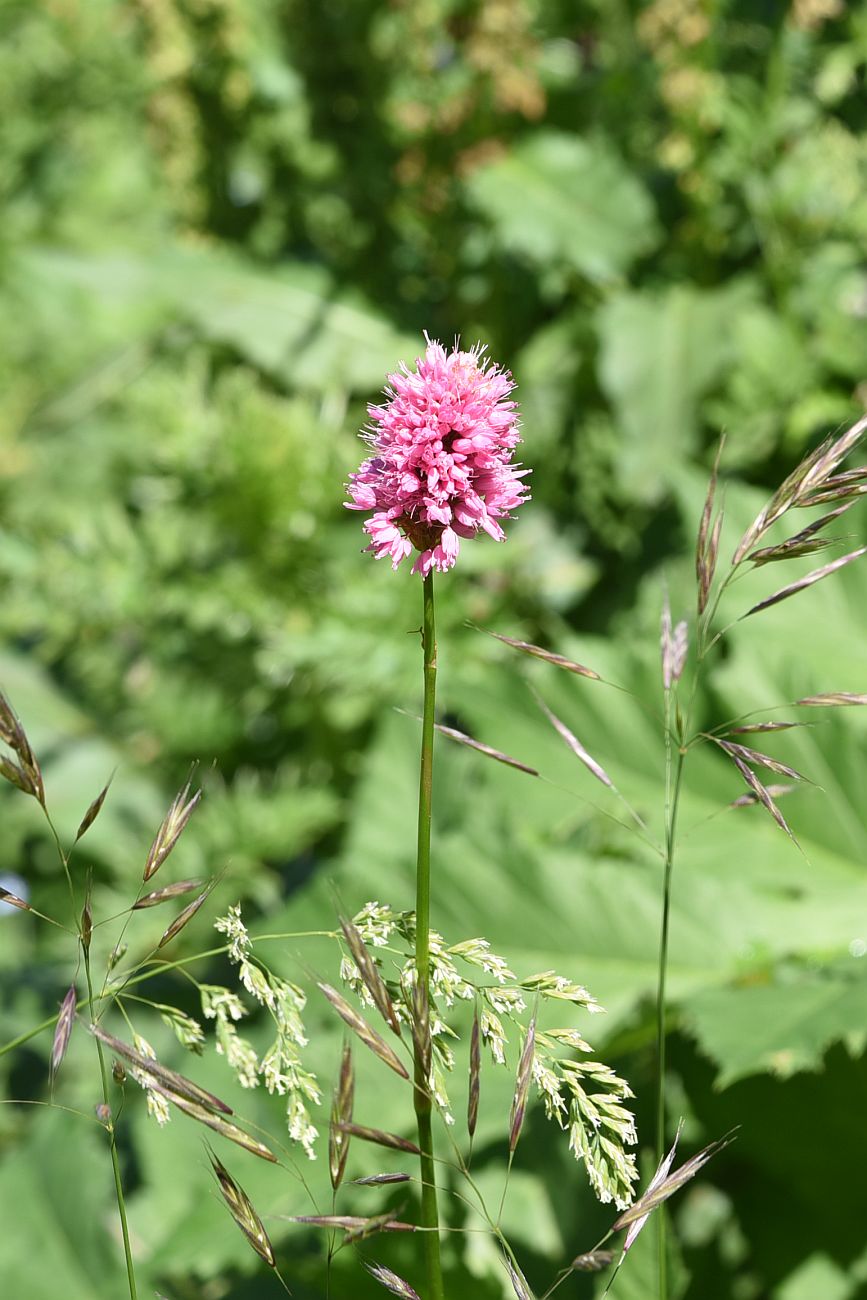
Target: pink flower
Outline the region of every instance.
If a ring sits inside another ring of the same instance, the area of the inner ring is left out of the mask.
[[[426,336],[426,356],[417,360],[415,373],[402,364],[400,373],[390,375],[385,404],[368,408],[372,423],[363,435],[374,453],[349,480],[347,508],[373,512],[363,525],[372,540],[367,549],[378,559],[389,555],[394,569],[415,548],[420,552],[411,571],[427,576],[432,568],[445,572],[457,562],[461,539],[473,538],[481,529],[497,541],[505,539],[500,522],[529,497],[523,479],[529,471],[512,464],[512,454],[519,441],[516,403],[508,399],[514,387],[510,374],[484,359],[480,344],[467,353],[456,348],[449,353]]]

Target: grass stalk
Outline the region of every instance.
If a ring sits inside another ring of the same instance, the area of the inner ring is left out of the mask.
[[[102,1042],[96,1038],[96,1042],[101,1078],[103,1099],[108,1115],[106,1126],[108,1130],[118,1212],[121,1228],[128,1282],[130,1300],[137,1300],[137,1291],[134,1268],[116,1138],[114,1119],[111,1113],[107,1070]],[[88,994],[88,1004],[91,1023],[94,1018],[94,999],[89,950],[83,943],[84,962]]]
[[[437,666],[433,572],[424,579],[423,612],[424,701],[420,770],[416,890],[416,920],[415,953],[417,976],[420,988],[430,989],[430,855],[435,702]],[[420,1149],[421,1183],[421,1218],[423,1227],[431,1230],[422,1233],[427,1279],[427,1300],[444,1300],[445,1296],[441,1269],[436,1179],[432,1137],[432,1101],[418,1042],[415,1049],[414,1080],[414,1100]]]

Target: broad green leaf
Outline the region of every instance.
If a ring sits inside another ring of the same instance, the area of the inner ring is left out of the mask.
[[[475,171],[466,183],[470,198],[492,222],[498,240],[506,248],[537,264],[562,264],[593,280],[605,281],[620,277],[638,257],[652,250],[658,242],[659,230],[649,194],[607,143],[549,131],[538,133],[515,146],[507,156]]]
[[[662,291],[626,292],[613,297],[600,308],[598,323],[600,342],[599,380],[613,406],[622,440],[615,460],[620,482],[629,495],[643,502],[656,501],[667,488],[671,466],[693,452],[699,427],[700,401],[734,355],[728,321],[750,300],[753,290],[747,282],[735,283],[722,290],[704,290],[678,285]]]
[[[681,1004],[685,1024],[696,1037],[700,1047],[718,1065],[717,1086],[724,1087],[747,1075],[768,1071],[783,1078],[802,1070],[820,1070],[824,1053],[833,1040],[843,1039],[853,1052],[860,1052],[867,1041],[867,974],[853,957],[850,970],[839,968],[829,972],[809,971],[765,986],[747,985],[703,991],[685,998]],[[859,941],[867,947],[867,937]]]

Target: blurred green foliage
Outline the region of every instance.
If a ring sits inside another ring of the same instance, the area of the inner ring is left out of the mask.
[[[353,907],[374,896],[408,906],[413,842],[414,725],[392,708],[417,706],[419,585],[360,555],[359,519],[341,510],[341,483],[362,452],[354,436],[387,371],[422,348],[421,334],[484,340],[518,380],[534,495],[504,549],[480,542],[439,589],[443,708],[477,736],[539,766],[551,781],[534,789],[462,751],[440,752],[435,920],[456,936],[483,933],[525,972],[552,964],[585,982],[610,1010],[607,1050],[638,1090],[640,1117],[650,1129],[651,1014],[660,884],[656,862],[588,804],[598,793],[534,712],[517,666],[465,625],[468,620],[575,652],[658,708],[656,641],[663,570],[679,609],[692,605],[689,553],[714,445],[725,429],[730,515],[743,524],[804,447],[863,408],[867,345],[867,13],[837,0],[317,0],[0,0],[0,676],[44,761],[50,803],[67,835],[114,767],[118,778],[86,845],[101,916],[128,906],[151,835],[193,763],[208,794],[172,864],[178,874],[224,873],[216,897],[268,911],[267,929],[322,926],[333,911],[330,880]],[[864,1086],[867,819],[864,804],[865,722],[835,717],[778,749],[824,786],[790,805],[803,858],[754,810],[716,815],[739,791],[722,756],[700,756],[691,777],[673,929],[671,1103],[695,1146],[740,1122],[740,1139],[674,1211],[681,1244],[678,1293],[690,1300],[856,1300],[867,1295],[862,1227],[864,1142],[854,1098]],[[0,1290],[11,1297],[118,1296],[124,1283],[110,1240],[110,1180],[97,1134],[9,1106],[0,1112]],[[211,1196],[197,1133],[156,1131],[131,1097],[124,1156],[142,1275],[175,1300],[267,1297],[270,1282]],[[708,722],[819,690],[863,690],[867,580],[856,568],[737,632],[700,705]],[[541,1124],[523,1153],[510,1225],[535,1286],[607,1224]],[[537,670],[533,678],[648,819],[660,816],[659,727],[629,700]],[[71,944],[19,913],[0,916],[3,1041],[55,1010],[70,980]],[[2,789],[2,868],[24,877],[35,905],[60,913],[66,889],[33,808]],[[469,1235],[450,1247],[450,1296],[506,1295],[497,1260]],[[295,1231],[279,1240],[294,1295],[322,1296],[317,1245]],[[3,1065],[8,1096],[45,1099],[45,1037]],[[241,1177],[259,1207],[301,1213],[304,1202],[267,1169]],[[92,1111],[95,1084],[86,1042],[70,1054],[69,1104]],[[649,1295],[644,1236],[616,1283],[615,1300]],[[337,1037],[320,1014],[321,1070],[333,1068]],[[492,1130],[479,1150],[481,1181],[503,1153]],[[336,1293],[374,1295],[353,1270],[335,1279]],[[210,944],[202,923],[178,941],[183,952]],[[593,1280],[574,1278],[561,1294],[590,1297]],[[160,1023],[147,1031],[171,1060]]]

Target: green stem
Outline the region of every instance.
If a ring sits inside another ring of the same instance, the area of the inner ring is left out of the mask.
[[[675,773],[672,787],[671,690],[666,692],[666,816],[663,903],[659,952],[656,1015],[657,1066],[656,1083],[656,1147],[657,1165],[665,1156],[665,1080],[666,1058],[666,1020],[665,1009],[673,870],[675,854],[676,832],[685,757],[685,748],[679,739]],[[659,1300],[667,1300],[666,1220],[663,1206],[657,1212],[658,1240]]]
[[[108,1130],[117,1204],[121,1228],[127,1272],[130,1300],[137,1300],[137,1292],[120,1167],[116,1141],[116,1134],[113,1117],[110,1110],[110,1098],[107,1072],[102,1043],[97,1038],[96,1042],[101,1076],[103,1100],[108,1112],[106,1126]],[[94,1000],[89,951],[89,947],[82,944],[88,993],[88,1003],[91,1022],[93,1021],[93,1004]]]
[[[417,865],[415,958],[419,988],[430,990],[430,857],[435,700],[437,669],[433,577],[431,572],[424,580],[423,650],[424,658],[424,701],[419,793]],[[436,1181],[432,1136],[432,1101],[421,1055],[416,1045],[415,1056],[414,1100],[419,1139],[421,1175],[421,1218],[423,1227],[431,1230],[422,1234],[428,1289],[426,1300],[445,1300],[441,1266]]]

